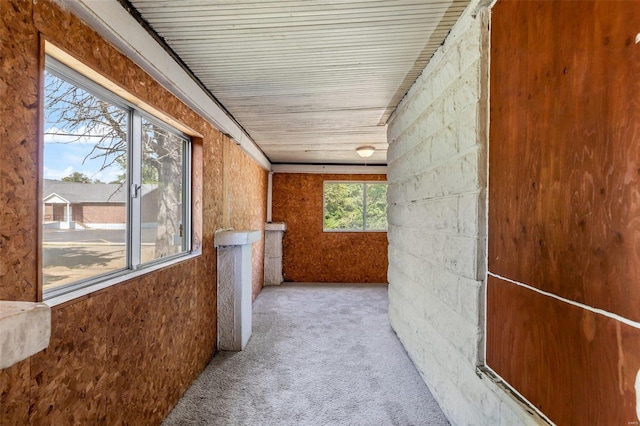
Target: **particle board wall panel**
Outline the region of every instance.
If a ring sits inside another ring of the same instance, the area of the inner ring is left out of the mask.
[[[37,33],[31,24],[32,2],[2,1],[0,5],[0,39],[2,43],[0,50],[0,143],[0,299],[13,300],[36,301],[37,293],[36,243],[37,239],[37,199],[38,175],[37,171],[38,87],[39,46]]]
[[[81,303],[70,304],[52,311],[52,328],[50,344],[48,348],[31,358],[30,414],[29,424],[103,424],[106,419],[106,398],[108,387],[106,370],[107,334],[106,316],[103,307],[104,293],[95,298],[87,298]]]
[[[37,262],[36,258],[37,224],[36,208],[37,178],[37,117],[38,35],[31,24],[32,2],[2,1],[0,7],[0,118],[0,300],[14,300],[37,301]],[[0,370],[0,424],[28,424],[29,413],[30,361],[26,360],[8,368]]]
[[[193,337],[198,342],[197,349],[197,359],[196,368],[198,372],[202,371],[210,361],[213,355],[211,348],[215,348],[217,344],[217,293],[216,268],[215,255],[211,259],[199,258],[197,269],[205,272],[198,275],[196,283],[198,295],[195,308],[198,312],[196,328],[197,331]],[[207,237],[203,243],[213,245],[213,237]]]
[[[208,188],[207,195],[203,200],[203,227],[206,231],[203,235],[203,247],[214,247],[214,231],[222,227],[222,216],[223,184],[224,174],[222,162],[222,134],[212,129],[206,131],[204,135],[208,143],[203,146],[203,180]],[[198,261],[202,269],[202,273],[198,275],[197,285],[198,289],[197,311],[198,315],[198,335],[202,338],[198,353],[199,364],[202,370],[210,360],[213,354],[210,348],[215,347],[217,342],[217,330],[216,326],[217,310],[217,253],[215,249],[203,250],[203,255]]]
[[[199,293],[198,280],[200,275],[195,268],[184,265],[176,265],[172,274],[174,280],[165,283],[163,316],[161,317],[163,326],[161,337],[168,344],[162,344],[163,350],[169,352],[171,365],[163,366],[166,373],[165,381],[168,394],[167,400],[177,401],[197,377],[202,370],[199,355],[199,347],[202,343],[200,337],[198,316],[190,313],[197,312]],[[210,318],[209,324],[216,324],[215,318]],[[213,345],[208,346],[209,351],[215,347],[215,340]],[[153,282],[151,288],[155,288]],[[164,410],[161,414],[164,418]],[[197,261],[195,266],[200,265]]]
[[[500,1],[494,9],[492,26],[490,184],[490,213],[489,269],[495,273],[583,303],[616,313],[640,322],[640,287],[628,284],[640,282],[640,92],[640,45],[633,41],[640,27],[640,4],[634,1],[530,2]]]
[[[53,333],[51,348],[16,366],[0,371],[0,424],[73,424],[158,424],[214,354],[216,339],[216,253],[213,243],[214,231],[222,227],[222,210],[224,170],[222,164],[222,135],[76,18],[53,1],[41,0],[37,2],[0,1],[2,46],[0,72],[0,90],[8,95],[0,98],[2,141],[0,145],[0,211],[2,218],[0,233],[0,298],[34,300],[38,297],[30,285],[37,275],[36,258],[37,249],[38,174],[37,115],[31,115],[30,101],[36,102],[39,50],[38,34],[137,97],[193,129],[203,137],[193,140],[202,154],[193,158],[202,165],[194,170],[194,182],[201,201],[202,221],[194,224],[194,232],[200,234],[203,255],[102,290],[53,308]],[[242,189],[249,197],[238,197],[236,210],[262,212],[265,204],[245,206],[259,201],[264,187],[253,188],[249,181]]]
[[[0,300],[37,301],[37,260],[36,256],[37,226],[36,204],[37,182],[37,116],[38,36],[31,23],[32,7],[31,3],[4,1],[0,3],[0,84],[0,172]],[[0,371],[0,424],[28,424],[29,402],[30,362],[27,360]]]
[[[373,282],[382,283],[387,282],[387,232],[323,232],[323,182],[328,180],[385,181],[386,175],[336,175],[277,173],[273,177],[273,202],[272,213],[274,222],[284,222],[287,226],[283,241],[283,273],[286,281],[303,282]]]
[[[202,251],[203,225],[203,210],[204,206],[203,193],[203,138],[193,138],[192,148],[191,157],[192,155],[191,174],[191,184],[192,188],[191,199],[191,214],[192,218],[191,247],[193,251],[198,252]]]
[[[153,390],[154,382],[159,381],[161,372],[151,370],[153,362],[144,349],[156,347],[156,352],[161,350],[154,337],[158,334],[158,325],[152,322],[149,302],[151,295],[149,285],[122,285],[113,291],[106,307],[109,313],[107,320],[115,329],[108,331],[108,358],[109,386],[107,396],[107,404],[109,408],[107,415],[107,424],[139,423],[142,417],[147,418],[150,423],[158,423],[157,403],[156,396]],[[152,395],[154,399],[145,403]],[[153,297],[154,302],[158,301],[158,297]],[[153,355],[163,357],[161,353]],[[165,396],[158,393],[157,397]],[[126,328],[120,327],[126,323]]]
[[[0,369],[0,425],[19,425],[28,424],[29,418],[29,405],[30,361],[26,360],[5,369]]]
[[[104,307],[108,314],[107,322],[108,360],[107,370],[112,373],[107,402],[109,406],[107,424],[136,423],[159,423],[166,414],[166,401],[176,401],[196,376],[197,356],[197,340],[191,336],[198,320],[191,314],[195,309],[197,287],[193,285],[194,273],[190,267],[178,264],[163,271],[163,280],[159,281],[152,276],[145,277],[139,281],[119,286],[111,295],[110,303]]]
[[[488,318],[487,361],[500,375],[540,409],[557,425],[618,425],[637,424],[635,391],[634,386],[640,367],[640,330],[618,321],[490,276],[488,282]]]
[[[225,170],[225,190],[226,210],[223,214],[229,219],[224,221],[232,228],[258,230],[262,231],[262,237],[259,241],[252,244],[252,299],[256,298],[263,286],[264,244],[264,225],[266,221],[266,204],[268,172],[260,167],[245,153],[226,136],[224,140],[226,157],[224,162]],[[258,210],[251,206],[265,206]]]

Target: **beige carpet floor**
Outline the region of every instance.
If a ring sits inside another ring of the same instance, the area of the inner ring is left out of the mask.
[[[448,425],[447,420],[411,362],[389,324],[387,314],[387,287],[382,285],[306,284],[287,284],[277,287],[265,287],[253,304],[253,334],[243,352],[219,352],[165,420],[165,425],[401,425]]]

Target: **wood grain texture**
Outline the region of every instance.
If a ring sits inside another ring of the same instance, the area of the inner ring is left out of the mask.
[[[492,11],[488,271],[573,301],[596,307],[635,321],[640,321],[640,171],[640,46],[634,42],[640,26],[640,3],[633,1],[499,1]],[[634,383],[640,366],[640,329],[493,277],[489,277],[487,315],[487,364],[557,424],[636,424]]]
[[[488,315],[487,362],[491,367],[558,425],[620,425],[637,424],[634,384],[640,368],[640,330],[610,318],[600,315],[490,276],[488,282]]]
[[[387,250],[388,243],[386,232],[323,232],[323,181],[328,180],[359,180],[386,181],[386,175],[335,175],[276,173],[273,177],[273,205],[272,210],[273,222],[286,222],[287,228],[283,240],[283,272],[285,281],[308,282],[362,283],[366,282],[385,283],[388,263]]]
[[[530,1],[501,1],[494,7],[492,20],[491,109],[489,251],[489,269],[498,274],[580,302],[640,321],[640,264],[640,85],[640,45],[633,40],[640,29],[640,3],[633,1]]]
[[[163,88],[148,75],[67,11],[61,9],[52,1],[0,0],[0,38],[3,44],[0,53],[0,138],[0,290],[0,299],[36,300],[37,213],[40,206],[38,191],[38,136],[37,103],[40,45],[38,34],[136,96],[203,135],[193,140],[194,247],[203,250],[200,256],[52,308],[52,344],[48,349],[13,367],[0,371],[0,424],[159,424],[214,354],[216,340],[216,253],[213,243],[214,231],[222,227],[224,170],[222,157],[223,135]],[[246,213],[237,225],[264,223],[266,174],[244,154],[236,152],[232,179],[240,179],[235,194],[234,209]],[[243,167],[251,178],[242,180]],[[262,282],[261,270],[253,270]]]

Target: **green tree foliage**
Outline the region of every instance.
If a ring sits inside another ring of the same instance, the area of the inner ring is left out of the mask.
[[[363,229],[363,185],[359,183],[329,183],[325,185],[324,225],[325,229]]]
[[[79,172],[74,172],[67,176],[62,178],[61,180],[66,182],[89,183],[103,183],[98,179],[91,179],[90,177],[83,173]]]
[[[367,215],[366,220],[366,230],[387,230],[387,197],[386,199],[387,188],[387,184],[366,184],[366,203],[367,201],[366,211]]]
[[[326,183],[324,191],[324,228],[332,230],[383,230],[387,229],[386,210],[387,203],[386,196],[387,185],[383,183],[368,184],[361,183]],[[364,210],[365,190],[366,192],[366,225]]]

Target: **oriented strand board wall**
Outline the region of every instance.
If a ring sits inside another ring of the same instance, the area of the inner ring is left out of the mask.
[[[258,166],[237,146],[227,138],[226,143],[224,160],[225,174],[225,205],[224,220],[226,228],[260,230],[264,231],[264,225],[266,221],[266,204],[268,172]],[[263,286],[264,278],[264,232],[262,232],[262,239],[252,244],[252,260],[253,264],[252,277],[252,299],[256,298]]]
[[[224,136],[163,89],[147,75],[78,20],[48,0],[37,1],[0,0],[0,139],[0,299],[37,301],[38,211],[41,201],[38,192],[38,97],[42,63],[39,34],[140,98],[201,133],[204,138],[194,141],[194,245],[203,249],[201,256],[53,308],[51,344],[48,349],[12,367],[0,371],[0,424],[158,424],[211,358],[216,343],[216,254],[213,244],[214,231],[223,227],[223,188],[226,180],[241,181],[243,197],[235,197],[234,211],[244,213],[233,218],[236,228],[255,227],[263,221],[266,173],[237,150],[231,154],[238,168],[225,177],[223,165],[223,147],[229,143]],[[261,276],[261,268],[254,268],[254,276]]]
[[[370,282],[383,283],[387,282],[387,234],[383,232],[359,233],[355,232],[323,232],[323,182],[327,180],[362,180],[385,181],[386,175],[336,175],[275,173],[273,177],[273,198],[272,210],[273,222],[285,222],[288,230],[284,233],[283,250],[283,273],[286,281],[301,282]]]
[[[527,2],[502,0],[493,9],[491,55],[491,120],[489,204],[489,269],[487,323],[487,363],[557,424],[636,424],[637,375],[640,371],[640,309],[640,45],[634,40],[640,29],[640,4],[636,1]],[[606,316],[587,307],[606,311]],[[636,322],[618,321],[615,316]]]

